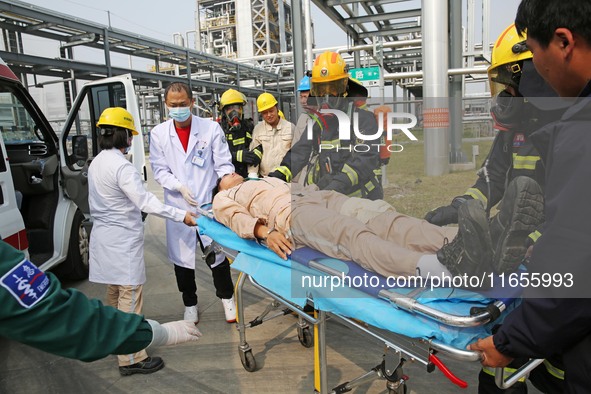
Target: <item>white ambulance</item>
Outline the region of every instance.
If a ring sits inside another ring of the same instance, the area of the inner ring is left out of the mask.
[[[44,270],[55,268],[56,273],[66,279],[85,279],[88,275],[88,249],[91,224],[89,219],[87,169],[91,159],[99,153],[96,123],[102,111],[108,107],[119,106],[127,109],[134,117],[139,128],[139,109],[131,75],[126,75],[90,82],[83,87],[75,101],[59,137],[20,81],[0,58],[0,238],[15,247],[28,253],[31,261]],[[146,180],[143,139],[141,134],[134,137],[129,158]]]

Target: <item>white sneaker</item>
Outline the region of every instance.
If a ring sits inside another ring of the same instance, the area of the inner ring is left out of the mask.
[[[234,297],[233,295],[230,299],[222,299],[222,302],[224,309],[226,321],[229,323],[233,323],[236,322],[236,307]]]
[[[198,307],[196,304],[195,306],[185,307],[184,318],[184,320],[191,321],[195,323],[195,324],[198,323],[199,319],[198,314]]]

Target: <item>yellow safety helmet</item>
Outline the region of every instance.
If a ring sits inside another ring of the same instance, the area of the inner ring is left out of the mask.
[[[219,108],[221,110],[228,105],[237,104],[244,105],[246,102],[245,96],[241,93],[234,89],[227,89],[222,95],[220,99]]]
[[[259,113],[269,109],[276,105],[278,103],[276,99],[272,94],[265,92],[258,96],[257,101],[257,108]]]
[[[139,134],[135,127],[134,119],[130,112],[125,109],[121,107],[111,107],[105,109],[101,114],[96,126],[100,128],[106,126],[113,126],[131,130],[133,135],[137,135]]]
[[[488,70],[488,74],[491,90],[491,94],[493,97],[502,91],[509,85],[518,88],[522,70],[522,61],[534,58],[533,54],[527,47],[525,43],[526,37],[518,34],[514,24],[510,24],[499,36],[493,48],[492,55],[491,64]]]
[[[338,53],[328,51],[319,55],[315,60],[312,70],[310,95],[320,97],[328,95],[331,96],[341,96],[346,93],[349,76],[347,66],[344,60]]]
[[[284,113],[280,110],[278,112],[278,116],[281,118],[285,119],[285,117]]]

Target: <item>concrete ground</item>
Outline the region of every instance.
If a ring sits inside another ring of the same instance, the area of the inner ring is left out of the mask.
[[[23,345],[0,338],[0,393],[10,394],[53,393],[265,393],[314,393],[313,349],[303,347],[299,342],[296,329],[297,318],[290,315],[275,319],[247,331],[247,337],[257,364],[256,372],[246,372],[241,363],[238,352],[239,334],[234,324],[226,324],[221,303],[215,296],[209,269],[202,262],[197,268],[200,319],[199,326],[204,335],[199,342],[154,350],[150,354],[161,356],[166,364],[164,369],[153,374],[124,377],[119,376],[115,355],[92,363],[84,363],[47,354]],[[147,317],[163,322],[181,319],[184,310],[172,268],[167,261],[164,221],[151,215],[147,220],[145,230],[145,256],[148,278],[145,288],[144,312]],[[356,377],[382,362],[382,345],[335,321],[330,321],[327,330],[328,381],[331,388]],[[467,390],[461,390],[444,377],[438,370],[428,374],[421,363],[408,363],[403,371],[410,377],[408,384],[409,393],[476,393],[479,364],[444,359],[449,368],[470,385]],[[248,283],[244,290],[246,320],[250,320],[262,312],[270,300]],[[84,282],[67,283],[91,297],[104,298],[105,286]],[[361,385],[354,393],[388,393],[384,379]],[[148,187],[162,200],[162,190],[151,181]],[[530,387],[530,393],[538,392]]]

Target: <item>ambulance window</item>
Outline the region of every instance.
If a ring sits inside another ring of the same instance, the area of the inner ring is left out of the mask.
[[[66,138],[66,157],[70,165],[75,167],[79,167],[85,163],[74,163],[72,159],[73,155],[72,136],[77,135],[87,135],[88,149],[90,156],[96,156],[99,152],[97,132],[96,124],[102,112],[105,108],[117,106],[126,107],[125,98],[125,86],[120,83],[112,83],[110,84],[91,86],[76,109],[76,116],[73,121],[68,125],[64,131]]]
[[[33,119],[19,100],[12,92],[4,91],[0,93],[0,130],[2,133],[4,141],[6,145],[36,142],[42,142],[44,138]]]

